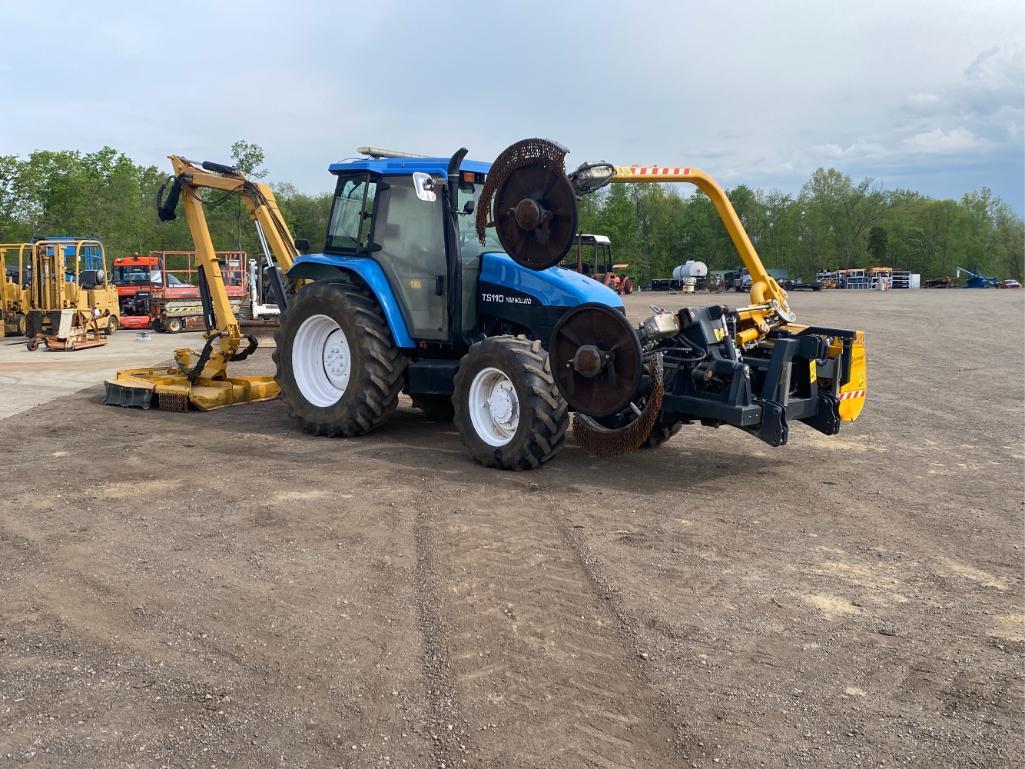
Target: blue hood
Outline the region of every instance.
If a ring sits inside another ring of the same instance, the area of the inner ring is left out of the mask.
[[[489,252],[482,255],[481,280],[533,295],[545,306],[571,307],[590,302],[598,303],[614,308],[623,308],[623,301],[616,292],[600,283],[577,272],[559,267],[552,267],[538,272],[516,264],[507,254],[500,252]]]

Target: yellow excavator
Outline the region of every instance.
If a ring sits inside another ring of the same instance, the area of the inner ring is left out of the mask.
[[[203,208],[202,190],[206,189],[239,196],[245,201],[267,259],[266,269],[272,292],[283,311],[291,291],[282,276],[292,265],[299,251],[268,184],[250,181],[240,169],[208,161],[196,162],[174,154],[170,158],[174,174],[158,192],[158,216],[165,221],[174,220],[180,199],[194,243],[202,304],[206,328],[204,346],[200,352],[185,347],[174,352],[174,366],[122,370],[106,382],[105,404],[148,408],[155,404],[162,410],[185,411],[191,405],[204,411],[224,406],[276,398],[280,390],[271,376],[228,376],[228,363],[245,359],[256,350],[258,343],[255,337],[243,334],[230,302]]]

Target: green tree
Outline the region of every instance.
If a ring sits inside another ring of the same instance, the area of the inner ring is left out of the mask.
[[[234,166],[245,173],[250,178],[261,179],[267,176],[269,172],[262,167],[265,160],[265,153],[260,145],[239,139],[231,146],[231,157],[234,162]]]
[[[887,253],[887,233],[886,229],[880,226],[873,226],[869,232],[867,247],[875,264],[883,264]]]

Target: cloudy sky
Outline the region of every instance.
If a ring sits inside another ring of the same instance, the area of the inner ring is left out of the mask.
[[[485,161],[514,140],[540,134],[570,147],[570,165],[586,160],[702,166],[730,187],[740,183],[795,192],[817,165],[832,165],[855,177],[872,176],[888,188],[903,187],[946,198],[988,185],[1021,213],[1025,208],[1025,62],[1025,2],[1016,1],[702,2],[466,2],[324,2],[284,1],[143,3],[0,0],[0,116],[0,154],[24,154],[38,148],[94,150],[108,144],[142,162],[162,164],[170,151],[199,159],[226,159],[231,142],[241,137],[264,146],[271,178],[313,192],[331,189],[327,163],[351,156],[359,143],[446,156],[463,144]]]

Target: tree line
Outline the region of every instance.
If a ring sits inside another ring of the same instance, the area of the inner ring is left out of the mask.
[[[924,279],[954,275],[958,265],[985,274],[1022,279],[1025,256],[1025,222],[987,188],[964,194],[960,200],[936,200],[909,190],[883,190],[869,178],[856,182],[836,169],[817,169],[796,195],[738,185],[727,193],[766,266],[786,269],[791,276],[811,278],[817,270],[888,265],[921,273]],[[0,242],[20,242],[36,237],[72,235],[101,239],[111,256],[154,250],[192,250],[191,238],[183,218],[171,223],[158,222],[155,212],[156,195],[169,170],[137,164],[122,153],[108,147],[92,153],[40,150],[23,158],[0,154]],[[731,269],[741,263],[709,199],[699,191],[684,197],[668,184],[613,185],[581,200],[580,231],[609,235],[617,262],[630,263],[629,272],[642,282],[670,275],[673,267],[690,259],[706,262],[710,269]],[[332,194],[304,194],[288,183],[272,184],[283,214],[295,237],[309,240],[317,249],[324,241]],[[209,227],[217,250],[241,249],[254,254],[260,249],[243,203],[236,196],[207,195]],[[232,146],[232,161],[256,179],[266,175],[262,148],[241,140]]]

